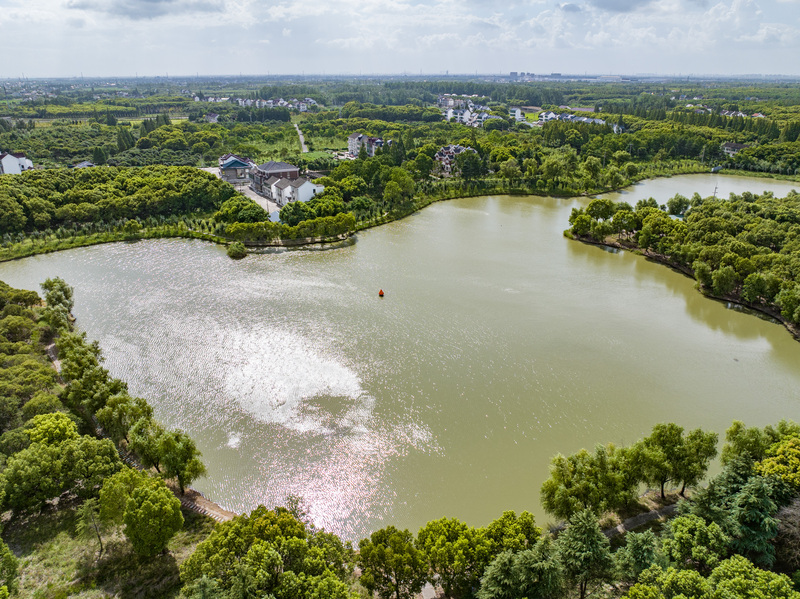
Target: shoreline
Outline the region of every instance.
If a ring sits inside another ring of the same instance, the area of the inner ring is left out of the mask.
[[[388,213],[376,218],[357,222],[354,230],[332,237],[305,238],[299,239],[280,239],[268,242],[248,241],[241,242],[247,247],[258,248],[291,249],[331,244],[338,244],[354,237],[356,233],[405,218],[435,203],[450,200],[495,195],[542,197],[550,197],[562,199],[581,197],[593,198],[623,191],[645,181],[695,174],[711,174],[704,168],[692,172],[669,174],[659,174],[638,179],[625,186],[596,193],[571,194],[547,193],[537,193],[523,187],[512,187],[500,190],[475,189],[440,197],[425,195],[406,209],[393,214]],[[112,232],[69,238],[50,244],[45,243],[37,248],[34,241],[23,251],[13,252],[14,248],[0,248],[0,263],[81,247],[126,241],[136,241],[143,239],[181,238],[205,240],[226,247],[236,240],[208,233],[203,233],[176,225],[146,229],[134,234],[127,232]],[[741,176],[759,179],[779,180],[797,182],[800,190],[800,177],[750,171],[732,170],[718,173],[727,176]],[[14,255],[5,256],[6,252]]]
[[[590,245],[618,250],[627,251],[659,264],[695,280],[694,272],[689,268],[672,262],[664,255],[641,249],[634,245],[626,245],[620,242],[611,242],[607,241],[599,242],[586,238],[573,235],[569,230],[564,230],[564,236],[568,239]],[[780,324],[800,343],[800,328],[787,321],[781,314],[764,305],[753,304],[734,296],[719,296],[706,289],[697,288],[698,293],[707,298],[716,301],[734,304],[766,316],[775,321],[775,324]]]

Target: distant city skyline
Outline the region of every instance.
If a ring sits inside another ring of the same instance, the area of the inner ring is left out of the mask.
[[[363,0],[359,2],[330,0],[323,2],[235,0],[5,0],[0,17],[0,37],[14,55],[0,67],[0,78],[93,77],[249,75],[334,74],[505,74],[512,72],[631,75],[800,75],[800,0],[591,0],[499,2],[492,0]]]

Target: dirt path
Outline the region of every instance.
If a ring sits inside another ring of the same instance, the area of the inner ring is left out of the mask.
[[[637,515],[627,519],[617,526],[603,531],[608,538],[612,538],[617,535],[626,533],[654,520],[673,515],[677,508],[677,504],[671,504],[661,508]]]
[[[299,127],[297,124],[293,124],[296,129],[299,137],[301,148],[301,152],[303,153],[307,153],[308,149],[305,143],[304,136]]]

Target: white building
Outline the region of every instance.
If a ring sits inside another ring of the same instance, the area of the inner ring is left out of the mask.
[[[33,169],[33,164],[31,160],[27,159],[24,153],[14,153],[4,152],[0,154],[0,174],[20,174],[24,171]]]
[[[280,208],[289,203],[296,201],[307,202],[324,190],[324,186],[315,184],[311,181],[302,177],[293,180],[285,179],[280,179],[271,184],[271,190],[272,198]]]

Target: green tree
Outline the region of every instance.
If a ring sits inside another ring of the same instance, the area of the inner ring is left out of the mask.
[[[779,509],[771,497],[772,490],[771,486],[764,478],[756,476],[751,478],[736,496],[733,511],[733,517],[738,525],[738,529],[735,535],[731,540],[731,546],[734,551],[745,556],[756,564],[766,568],[771,568],[775,560],[775,548],[772,542],[777,533],[778,522],[774,515]]]
[[[359,564],[362,570],[361,583],[370,593],[377,593],[381,599],[409,599],[419,593],[426,579],[426,563],[424,554],[414,546],[412,534],[407,530],[399,530],[392,526],[373,532],[369,539],[362,539],[359,543]]]
[[[530,512],[524,511],[517,515],[513,510],[507,510],[498,518],[489,523],[485,529],[486,538],[491,542],[492,552],[495,555],[505,550],[510,550],[516,552],[532,547],[541,536],[542,531],[535,523],[535,518]]]
[[[697,516],[691,515],[677,517],[669,523],[669,536],[662,541],[662,549],[666,557],[676,564],[679,569],[693,569],[706,573],[717,566],[727,552],[728,538],[716,523],[708,524]]]
[[[104,524],[100,517],[99,503],[96,498],[91,498],[83,502],[77,511],[76,533],[79,538],[87,540],[97,539],[99,546],[98,560],[102,556],[104,549],[102,538],[102,534],[104,530]]]
[[[135,423],[129,431],[130,449],[137,454],[144,466],[155,468],[157,472],[161,472],[160,467],[163,458],[161,438],[166,434],[163,428],[151,418],[142,418]]]
[[[27,427],[27,433],[32,443],[42,443],[46,445],[51,445],[58,444],[70,439],[75,439],[78,437],[77,426],[73,420],[69,418],[66,414],[58,412],[35,416],[30,422]]]
[[[87,436],[77,438],[66,441],[60,447],[62,454],[62,470],[64,478],[64,486],[72,491],[80,498],[87,498],[96,496],[105,479],[119,471],[122,465],[119,455],[113,443],[107,439],[100,440]]]
[[[800,599],[800,594],[792,588],[792,583],[786,575],[769,572],[756,567],[744,557],[735,555],[719,564],[709,576],[708,581],[713,591],[713,596],[728,599]]]
[[[182,496],[185,491],[185,487],[206,474],[206,469],[200,459],[202,455],[191,438],[180,430],[164,433],[160,438],[160,446],[159,451],[162,457],[165,476],[177,479]]]
[[[472,588],[477,587],[481,576],[491,557],[492,547],[483,530],[471,528],[459,520],[442,518],[427,523],[418,533],[416,544],[427,558],[429,566],[429,581],[442,587],[446,597],[452,598],[469,597]]]
[[[20,511],[32,509],[40,509],[47,501],[60,495],[65,489],[63,466],[61,456],[61,447],[57,445],[47,445],[35,443],[9,457],[0,482],[4,482],[5,494],[5,506]]]
[[[566,528],[560,535],[556,543],[559,559],[562,565],[566,581],[578,587],[580,599],[585,599],[590,586],[609,580],[612,572],[613,564],[609,541],[602,531],[595,515],[589,510],[583,510],[575,515]]]
[[[625,535],[625,545],[617,550],[614,554],[615,569],[618,577],[622,580],[632,583],[637,582],[641,573],[653,565],[656,561],[658,553],[658,542],[655,535],[651,530],[640,533],[630,532]]]
[[[105,431],[117,444],[122,440],[128,441],[128,433],[133,425],[140,420],[145,419],[150,420],[153,416],[152,407],[142,398],[134,398],[126,393],[122,393],[110,397],[103,408],[96,413],[97,420],[103,427]]]
[[[757,471],[763,476],[768,477],[774,477],[782,480],[789,484],[796,491],[800,491],[800,438],[789,438],[770,447],[767,453],[767,457],[760,462],[757,467]]]
[[[0,539],[0,587],[5,587],[9,593],[16,593],[18,585],[18,580],[19,564],[17,559],[2,539]]]
[[[151,557],[165,550],[170,539],[182,528],[184,522],[180,502],[161,480],[151,479],[148,483],[142,485],[135,489],[127,502],[123,518],[125,524],[124,533],[131,543],[135,552],[146,557]]]
[[[124,465],[119,471],[105,479],[99,493],[99,516],[103,522],[112,525],[121,525],[128,500],[136,489],[147,483],[149,477],[145,474]]]

